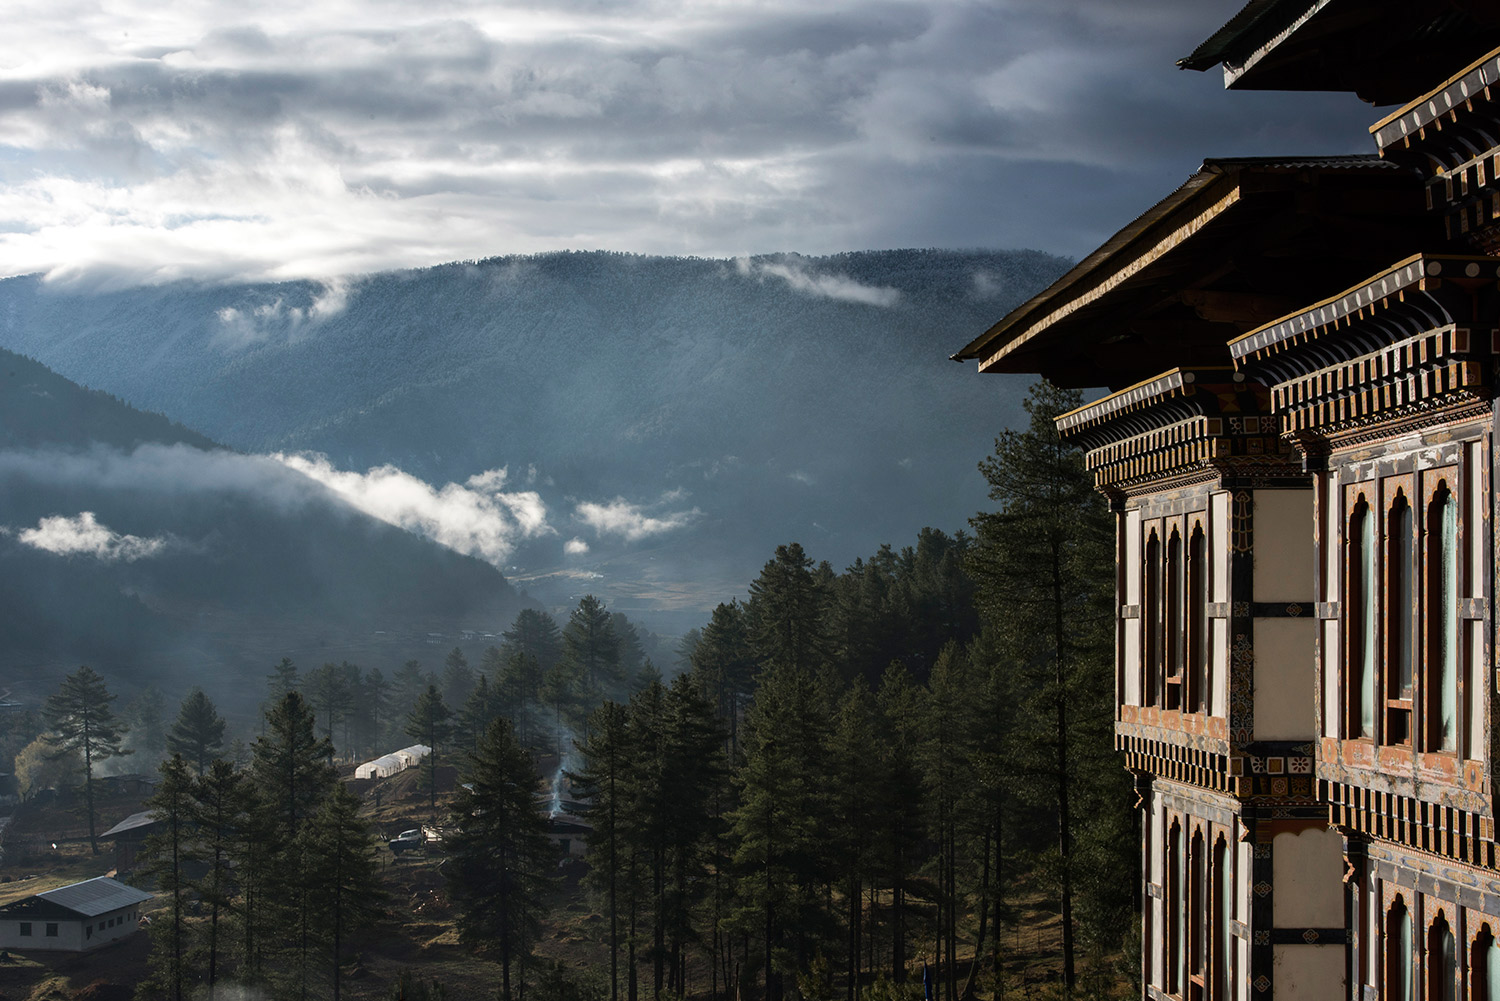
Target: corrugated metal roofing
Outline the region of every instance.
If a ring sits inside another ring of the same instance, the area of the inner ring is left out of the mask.
[[[60,905],[85,916],[91,917],[153,899],[153,895],[125,884],[110,877],[99,877],[37,894],[38,898]]]
[[[155,822],[154,812],[149,810],[132,814],[99,836],[101,838],[110,837],[130,830],[149,825]]]

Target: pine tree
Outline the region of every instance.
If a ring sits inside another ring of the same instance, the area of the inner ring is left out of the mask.
[[[166,748],[173,754],[180,755],[193,766],[197,775],[203,776],[210,763],[222,753],[226,722],[218,714],[214,705],[202,690],[194,687],[181,704],[178,716],[166,738]]]
[[[502,715],[502,702],[496,687],[490,685],[488,676],[481,674],[457,714],[452,736],[456,748],[472,751],[492,721]]]
[[[356,743],[366,754],[381,750],[389,724],[389,709],[391,686],[378,668],[373,668],[364,674],[357,689],[358,695],[355,705]]]
[[[875,874],[875,839],[880,820],[881,773],[874,765],[880,756],[872,697],[861,685],[850,688],[841,700],[830,741],[830,793],[835,813],[834,842],[847,912],[845,920],[845,972],[848,1001],[854,1001],[857,993],[865,941],[863,901],[867,883]]]
[[[563,654],[561,633],[554,619],[545,612],[530,608],[519,611],[510,629],[502,633],[503,642],[501,651],[507,658],[516,653],[526,654],[534,658],[542,675],[548,674]]]
[[[266,714],[266,733],[254,743],[251,773],[274,829],[283,842],[290,843],[310,816],[317,811],[337,780],[328,762],[332,754],[329,740],[315,737],[313,714],[298,691],[288,691]]]
[[[589,840],[590,867],[586,878],[591,886],[604,897],[609,920],[610,974],[610,1000],[619,1001],[620,901],[622,881],[627,878],[627,840],[629,819],[629,791],[632,774],[626,709],[616,702],[607,701],[590,715],[587,738],[578,745],[583,761],[582,769],[569,777],[586,806],[585,815],[594,828]]]
[[[324,738],[328,742],[329,762],[332,765],[334,750],[333,741],[337,726],[344,721],[353,705],[354,693],[350,686],[347,673],[338,665],[325,662],[321,667],[311,672],[307,677],[304,688],[306,701],[317,718],[321,719]]]
[[[445,702],[451,706],[462,706],[472,691],[477,682],[476,674],[470,666],[461,648],[455,646],[446,657],[441,689]]]
[[[924,795],[920,759],[923,740],[922,724],[925,713],[925,692],[913,684],[908,671],[898,662],[893,662],[886,672],[876,698],[883,737],[878,765],[881,781],[877,803],[876,854],[882,881],[891,894],[891,980],[900,984],[906,980],[908,892],[919,865],[920,842],[924,831]]]
[[[306,874],[306,888],[316,941],[328,950],[332,999],[340,1001],[344,950],[352,933],[372,926],[381,915],[386,895],[379,877],[375,845],[369,823],[358,815],[359,801],[340,783],[305,827],[300,840],[303,869]]]
[[[815,570],[813,563],[798,543],[777,547],[774,558],[766,563],[759,576],[750,586],[750,599],[747,609],[750,637],[758,661],[764,665],[781,665],[805,672],[818,671],[828,659],[828,642],[825,630],[824,613],[828,593],[821,584],[822,570]]]
[[[219,975],[219,960],[223,949],[220,939],[222,920],[229,910],[245,871],[236,872],[233,864],[252,828],[251,808],[253,803],[246,776],[223,759],[216,759],[192,786],[192,817],[205,869],[200,877],[192,881],[192,887],[209,911],[206,945],[207,964],[206,977],[210,998],[214,995]]]
[[[448,838],[448,893],[459,913],[457,924],[461,942],[496,946],[501,964],[501,1001],[512,1001],[512,966],[522,966],[519,979],[524,979],[524,962],[539,932],[545,884],[556,854],[546,836],[545,822],[535,806],[539,786],[533,761],[517,742],[509,721],[497,718],[487,730],[466,768],[469,788],[461,788],[453,803],[452,832]]]
[[[408,660],[393,673],[391,702],[401,713],[408,712],[430,685],[436,684],[436,680],[431,674],[424,671],[418,660]],[[398,733],[404,733],[405,716],[401,715],[393,721],[398,728]]]
[[[84,783],[90,843],[93,854],[99,853],[97,844],[93,773],[96,765],[110,758],[131,753],[121,747],[126,729],[115,717],[109,705],[117,698],[109,692],[103,678],[85,664],[64,679],[58,692],[47,699],[43,713],[51,732],[47,738],[56,757],[81,756],[84,770]]]
[[[827,850],[830,840],[828,804],[823,782],[828,751],[825,736],[831,729],[830,693],[825,683],[788,660],[779,660],[766,671],[747,719],[746,760],[738,775],[742,800],[732,818],[737,845],[734,861],[740,877],[738,893],[743,905],[737,923],[747,932],[760,931],[768,1001],[779,1001],[784,995],[784,975],[804,968],[829,929],[821,886],[829,871]]]
[[[717,605],[692,652],[692,669],[703,691],[714,704],[726,730],[728,758],[732,761],[738,759],[740,722],[744,706],[748,702],[757,665],[751,646],[743,607],[734,601]]]
[[[610,627],[616,638],[618,654],[618,669],[620,676],[629,682],[635,679],[646,663],[647,658],[639,633],[634,625],[624,613],[614,612],[610,614]]]
[[[680,996],[686,994],[686,948],[698,940],[691,918],[708,885],[708,856],[713,841],[720,832],[720,822],[711,807],[726,775],[723,733],[715,718],[712,707],[689,675],[679,675],[667,690],[663,708],[661,752],[664,795],[661,800],[665,823],[664,886],[658,920],[665,934],[669,967],[668,988]]]
[[[281,700],[287,693],[299,690],[301,683],[298,668],[290,659],[284,657],[280,662],[273,666],[271,674],[267,675],[268,693],[268,705],[273,705]]]
[[[585,595],[572,613],[563,633],[563,655],[559,665],[573,685],[572,704],[577,714],[582,715],[606,697],[619,694],[624,677],[621,667],[619,639],[614,630],[612,616],[594,595]]]
[[[1074,892],[1079,867],[1074,845],[1088,818],[1079,813],[1080,784],[1105,774],[1083,765],[1110,745],[1112,682],[1113,525],[1103,499],[1095,492],[1079,452],[1061,441],[1054,419],[1081,404],[1081,395],[1043,382],[1034,385],[1024,405],[1031,419],[1026,431],[1008,431],[995,441],[995,454],[980,464],[998,510],[971,518],[977,536],[967,564],[976,584],[981,616],[1003,644],[1014,670],[1023,676],[1014,687],[1028,702],[1019,719],[1032,725],[1017,746],[1031,756],[1034,802],[1055,818],[1056,882],[1061,910],[1064,990],[1071,994],[1076,982]]]
[[[168,997],[175,1001],[182,1001],[184,996],[186,939],[185,916],[190,887],[183,868],[192,858],[191,848],[194,844],[192,778],[182,757],[175,754],[160,766],[160,783],[147,804],[155,821],[162,825],[161,831],[148,836],[143,847],[143,874],[154,881],[158,894],[167,897],[166,916],[152,925],[151,977],[138,990],[141,997]]]
[[[502,654],[499,672],[494,675],[496,696],[504,714],[511,718],[517,731],[518,738],[524,747],[533,748],[536,743],[536,721],[543,690],[543,676],[540,663],[533,654],[518,649]]]
[[[131,736],[128,742],[134,752],[143,755],[137,762],[137,767],[152,768],[159,764],[167,750],[166,731],[163,719],[164,701],[162,694],[154,685],[149,685],[130,700],[122,714]]]
[[[446,743],[452,731],[451,723],[452,711],[447,707],[435,685],[430,685],[417,700],[407,718],[405,732],[410,736],[427,745],[430,750],[423,760],[422,766],[428,779],[430,798],[430,807],[435,810],[436,771],[439,747]]]

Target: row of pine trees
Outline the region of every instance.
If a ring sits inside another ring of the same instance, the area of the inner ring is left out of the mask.
[[[1078,404],[1077,396],[1041,384],[1028,397],[1029,428],[1003,434],[982,466],[996,510],[972,519],[973,535],[924,530],[913,547],[882,550],[839,573],[792,544],[778,548],[742,601],[726,602],[683,641],[672,681],[630,651],[630,625],[588,596],[561,629],[545,612],[524,611],[466,685],[451,685],[463,654],[450,658],[444,679],[412,670],[404,717],[353,725],[325,697],[328,668],[301,678],[288,661],[272,672],[266,724],[244,770],[179,754],[166,762],[155,808],[195,832],[181,844],[154,843],[155,871],[177,908],[190,894],[212,917],[194,924],[211,981],[218,973],[220,905],[232,916],[236,975],[286,996],[306,996],[316,968],[335,994],[346,937],[373,919],[380,899],[356,802],[333,778],[334,738],[357,743],[360,724],[400,730],[435,749],[426,764],[435,819],[437,761],[452,761],[466,783],[449,804],[450,891],[464,941],[487,948],[501,965],[501,998],[520,998],[549,903],[557,856],[546,838],[536,755],[560,753],[592,822],[587,883],[607,926],[609,1000],[672,997],[857,998],[908,980],[921,968],[944,1001],[1004,992],[1004,936],[1020,897],[1040,890],[1055,902],[1062,926],[1060,988],[1101,996],[1131,928],[1137,838],[1128,777],[1112,753],[1112,522],[1075,453],[1058,441],[1052,418]],[[207,879],[180,885],[165,867],[186,846],[210,859]],[[221,834],[234,889],[214,882]],[[181,981],[181,954],[171,954],[165,985]],[[353,705],[391,706],[364,692]]]

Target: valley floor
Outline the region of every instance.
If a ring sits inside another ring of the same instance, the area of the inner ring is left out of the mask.
[[[364,939],[344,973],[344,997],[353,1001],[383,1001],[393,998],[403,972],[444,1001],[493,1001],[499,990],[499,965],[458,942],[454,914],[445,894],[441,851],[396,856],[384,847],[380,851],[382,881],[389,896],[389,919]],[[0,905],[76,881],[114,873],[114,854],[106,843],[96,857],[89,850],[81,805],[64,802],[18,808],[8,837],[9,859],[0,863]],[[144,932],[112,946],[84,954],[10,953],[0,957],[0,1001],[129,1001],[148,972],[149,942]],[[573,993],[566,1001],[591,1001],[608,997],[608,924],[579,883],[582,864],[563,870],[527,980],[540,974]],[[1060,923],[1055,907],[1041,893],[1019,886],[1012,902],[1013,918],[1001,932],[999,978],[984,956],[972,997],[986,1001],[1033,1001],[1062,996],[1058,982]],[[371,786],[364,786],[366,814],[385,838],[432,819],[425,791],[412,772],[382,782],[378,808]],[[1082,959],[1078,998],[1121,999],[1136,996],[1121,952]],[[712,997],[707,959],[699,954],[689,963],[687,998],[705,1001]],[[117,796],[100,800],[101,829],[142,808],[141,797]],[[920,998],[921,960],[915,957],[906,993],[885,993],[868,981],[865,989],[881,999]],[[960,953],[955,994],[962,997],[973,958],[972,941]],[[651,997],[651,969],[644,962],[639,970],[641,999]],[[550,992],[529,987],[527,997],[551,1001]],[[845,998],[845,988],[837,982],[828,998]],[[911,939],[914,954],[923,947],[920,931]],[[943,998],[945,984],[936,984],[934,997]],[[444,795],[439,793],[438,815],[445,813]]]

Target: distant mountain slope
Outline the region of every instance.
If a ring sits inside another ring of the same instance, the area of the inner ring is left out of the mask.
[[[326,659],[349,659],[389,669],[414,655],[437,664],[446,649],[429,649],[429,632],[456,640],[461,629],[502,630],[522,601],[495,568],[363,515],[321,485],[273,460],[230,453],[191,431],[69,382],[35,362],[0,349],[0,679],[12,686],[88,662],[126,685],[151,680],[173,685],[192,680],[224,695],[257,698],[268,666],[285,654],[312,667]]]
[[[344,470],[391,463],[438,485],[500,467],[533,472],[558,532],[519,551],[515,561],[532,573],[567,566],[561,542],[581,534],[596,560],[635,560],[645,545],[681,578],[749,579],[776,543],[796,538],[838,565],[932,524],[952,531],[985,502],[976,466],[997,431],[1017,417],[1021,380],[983,377],[946,356],[1061,272],[1068,262],[1033,252],[856,252],[825,258],[780,256],[728,261],[584,253],[516,257],[365,277],[344,283],[214,286],[187,283],[96,294],[49,289],[31,277],[0,281],[0,344],[38,358],[72,378],[170,416],[244,451],[315,450]],[[699,513],[686,528],[626,544],[573,515],[581,501],[651,503],[666,495]],[[595,591],[645,568],[613,562]]]
[[[158,414],[137,410],[104,392],[84,388],[59,376],[40,363],[9,351],[0,350],[0,449],[96,444],[129,450],[143,443],[184,444],[206,449],[218,447],[212,440]]]

